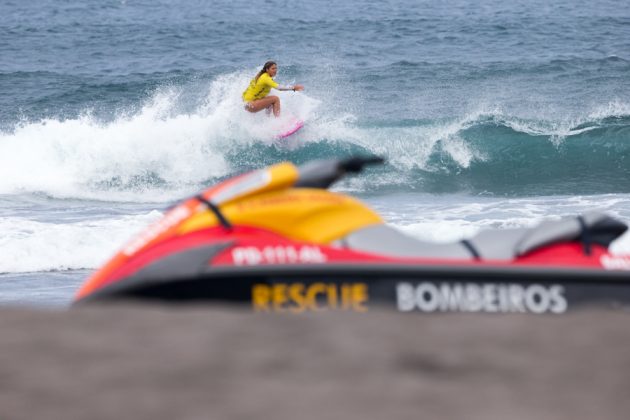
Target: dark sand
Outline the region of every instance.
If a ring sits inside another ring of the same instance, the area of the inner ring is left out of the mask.
[[[104,306],[55,311],[3,308],[0,312],[0,420],[35,419],[380,419],[626,419],[630,418],[630,313],[586,311],[564,316],[405,315],[372,310],[368,315],[334,313],[303,315],[256,315],[230,308],[134,306]]]

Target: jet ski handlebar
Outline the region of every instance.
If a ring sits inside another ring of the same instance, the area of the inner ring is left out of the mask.
[[[342,177],[348,172],[357,173],[361,172],[366,165],[377,164],[382,164],[385,162],[384,158],[377,156],[370,156],[368,157],[354,157],[341,160],[337,159],[329,160],[318,160],[310,162],[298,167],[299,173],[299,177],[294,186],[306,188],[327,188]]]

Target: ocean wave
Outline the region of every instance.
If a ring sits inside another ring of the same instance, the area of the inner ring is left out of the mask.
[[[107,218],[66,223],[37,221],[22,217],[10,217],[0,218],[0,247],[3,251],[0,257],[0,274],[85,269],[95,268],[102,264],[130,238],[162,215],[158,210],[139,215],[128,215],[116,218]]]
[[[520,195],[615,192],[628,192],[630,175],[630,104],[616,100],[583,111],[583,117],[562,119],[526,118],[505,113],[498,107],[480,109],[458,118],[361,120],[355,114],[334,112],[306,93],[297,94],[280,92],[286,115],[290,113],[306,122],[305,128],[285,142],[274,141],[274,121],[262,113],[252,115],[243,111],[240,94],[252,73],[243,71],[220,76],[205,84],[198,84],[195,100],[191,100],[192,86],[165,85],[155,90],[146,103],[133,109],[119,109],[106,120],[87,111],[73,119],[48,118],[16,124],[11,130],[0,132],[0,194],[42,193],[55,197],[134,201],[169,201],[236,173],[287,160],[300,163],[313,159],[375,154],[386,158],[388,164],[347,181],[339,187],[359,192],[386,190],[424,191],[433,193],[464,192],[475,194]]]
[[[527,195],[582,194],[609,192],[629,192],[630,168],[627,163],[630,158],[630,116],[624,104],[610,104],[591,113],[582,120],[557,122],[540,120],[526,120],[497,113],[489,114],[479,113],[455,122],[430,125],[419,124],[416,131],[421,134],[403,150],[386,154],[391,166],[386,170],[399,172],[400,187],[433,193],[466,192],[476,194]],[[389,148],[385,145],[376,150],[381,153]]]

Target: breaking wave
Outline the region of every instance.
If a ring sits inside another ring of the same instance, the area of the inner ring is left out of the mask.
[[[42,193],[51,197],[132,201],[169,201],[236,173],[285,160],[301,163],[312,159],[374,154],[386,157],[386,165],[344,182],[339,188],[363,192],[379,190],[410,190],[433,193],[465,192],[473,194],[508,195],[539,195],[630,192],[630,105],[613,101],[586,113],[582,118],[563,121],[525,118],[504,114],[500,109],[480,110],[461,117],[437,120],[419,118],[383,121],[362,121],[355,115],[334,113],[308,94],[281,93],[285,115],[291,114],[306,121],[305,128],[286,141],[273,141],[273,121],[262,113],[253,115],[242,110],[240,92],[252,71],[223,75],[199,87],[203,92],[192,105],[183,93],[185,89],[172,86],[160,89],[137,111],[121,111],[105,122],[87,111],[76,118],[53,118],[22,122],[0,133],[0,194]]]

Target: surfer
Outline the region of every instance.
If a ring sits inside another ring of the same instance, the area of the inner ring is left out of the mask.
[[[273,79],[277,72],[277,65],[274,61],[269,61],[264,64],[262,69],[251,81],[248,87],[243,93],[243,99],[245,103],[245,109],[250,112],[255,113],[265,109],[272,111],[275,117],[280,117],[280,97],[268,94],[272,88],[282,91],[292,90],[293,91],[300,91],[304,89],[303,85],[297,84],[284,86],[277,83]]]

